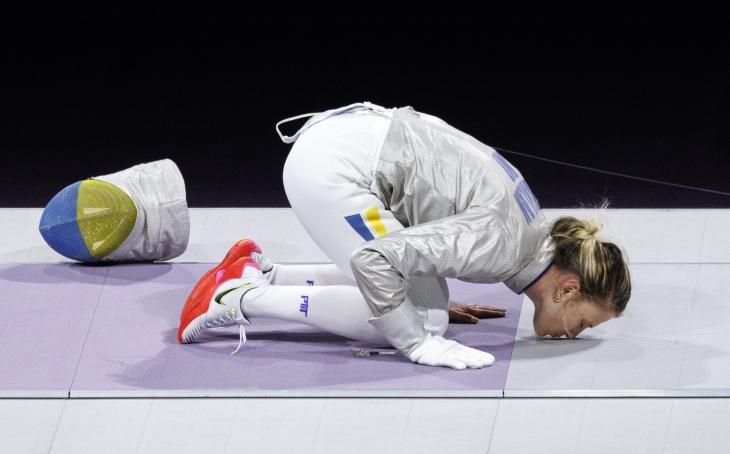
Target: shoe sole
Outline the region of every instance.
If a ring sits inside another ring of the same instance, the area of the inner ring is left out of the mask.
[[[183,333],[190,323],[194,320],[207,312],[213,293],[220,282],[222,282],[227,270],[239,260],[242,258],[250,256],[252,252],[262,253],[260,247],[252,240],[245,239],[239,241],[232,247],[219,265],[205,273],[195,286],[186,301],[181,314],[180,321],[180,325],[177,336],[179,343],[187,343],[191,340],[184,341]],[[240,271],[242,273],[243,267],[242,265]]]

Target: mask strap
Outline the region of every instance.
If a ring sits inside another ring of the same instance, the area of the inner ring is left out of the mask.
[[[388,118],[392,118],[392,114],[385,109],[365,101],[364,103],[356,103],[343,107],[326,111],[322,113],[310,113],[288,118],[277,123],[276,130],[283,142],[288,144],[296,141],[300,135],[306,131],[310,127],[317,123],[334,116],[346,113],[351,113],[366,109]],[[309,119],[296,134],[290,137],[282,135],[279,126],[284,123],[306,117],[315,117]]]
[[[295,120],[308,117],[313,117],[320,114],[319,112],[317,113],[310,113],[296,116],[279,121],[276,125],[276,130],[283,142],[288,144],[296,141],[300,133],[298,133],[291,137],[283,135],[279,128],[281,124]]]

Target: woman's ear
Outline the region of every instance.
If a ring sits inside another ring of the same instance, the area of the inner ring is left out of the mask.
[[[567,273],[561,277],[559,285],[559,291],[567,295],[572,292],[576,292],[580,291],[580,281],[574,274]]]

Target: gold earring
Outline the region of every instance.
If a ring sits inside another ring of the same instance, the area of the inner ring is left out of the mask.
[[[560,294],[556,294],[553,299],[556,303],[560,301],[561,297],[561,295]]]

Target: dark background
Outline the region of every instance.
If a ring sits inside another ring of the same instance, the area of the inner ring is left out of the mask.
[[[441,118],[489,145],[609,171],[728,192],[730,103],[727,18],[717,9],[698,5],[667,10],[661,3],[631,10],[534,8],[523,4],[499,10],[491,7],[458,10],[424,3],[403,7],[388,4],[353,2],[337,7],[249,7],[236,11],[188,6],[135,9],[130,7],[86,5],[53,9],[7,8],[2,15],[0,79],[0,207],[43,207],[58,190],[79,180],[162,158],[174,159],[186,179],[190,207],[288,207],[280,176],[288,149],[273,129],[279,119],[367,100],[387,107],[408,105]],[[613,207],[730,207],[730,197],[634,181],[504,154],[525,176],[543,207],[573,207],[609,198]],[[300,126],[289,124],[284,133],[292,133]]]

